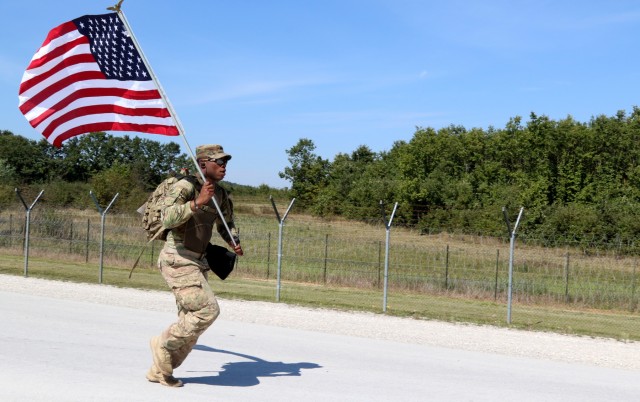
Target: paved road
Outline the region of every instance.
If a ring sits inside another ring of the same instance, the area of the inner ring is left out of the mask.
[[[150,364],[149,337],[163,329],[174,317],[170,313],[79,301],[0,291],[0,401],[346,401],[635,401],[640,400],[640,371],[613,369],[584,364],[557,362],[333,334],[225,320],[224,315],[202,336],[195,350],[175,374],[185,382],[184,388],[174,389],[147,382],[143,376]]]

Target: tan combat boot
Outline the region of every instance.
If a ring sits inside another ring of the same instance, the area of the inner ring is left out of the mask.
[[[181,381],[172,376],[173,370],[171,360],[171,356],[168,350],[161,345],[161,341],[159,336],[154,336],[150,342],[151,349],[154,363],[147,374],[147,380],[154,382],[158,382],[163,385],[174,387],[179,387],[183,385]]]
[[[152,365],[147,374],[146,373],[146,378],[151,382],[159,383],[166,386],[175,387],[179,387],[184,386],[182,382],[171,375],[163,375],[154,363]]]

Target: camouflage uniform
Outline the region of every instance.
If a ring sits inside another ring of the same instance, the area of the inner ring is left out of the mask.
[[[166,376],[172,376],[173,369],[179,366],[191,351],[200,336],[215,320],[219,314],[219,307],[213,292],[207,280],[208,263],[204,257],[206,248],[211,239],[214,225],[221,236],[228,244],[231,239],[212,201],[195,211],[190,209],[190,201],[197,197],[199,191],[189,180],[180,180],[173,185],[166,198],[162,216],[163,225],[170,230],[165,244],[158,257],[158,265],[163,277],[175,296],[178,310],[178,320],[172,324],[159,336],[152,339],[152,352],[166,354],[159,359],[154,354],[154,363],[147,378],[153,381],[152,377],[157,376],[161,373]],[[237,233],[233,220],[233,206],[227,192],[216,183],[214,196],[232,233],[235,237]]]

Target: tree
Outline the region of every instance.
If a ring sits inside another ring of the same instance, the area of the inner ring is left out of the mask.
[[[17,175],[14,167],[9,164],[6,160],[0,158],[0,183],[10,185],[14,184],[17,180]]]
[[[35,141],[27,139],[23,137],[15,135],[9,131],[4,130],[0,132],[0,158],[5,161],[7,166],[14,170],[19,182],[24,184],[33,183],[44,182],[48,180],[50,171],[52,167],[52,161],[45,156]]]
[[[322,188],[326,185],[330,166],[329,161],[321,158],[314,153],[315,145],[312,140],[306,138],[302,138],[291,148],[285,152],[289,155],[288,159],[291,166],[285,168],[283,172],[279,172],[279,177],[291,182],[291,192],[299,206],[305,208],[313,204]]]

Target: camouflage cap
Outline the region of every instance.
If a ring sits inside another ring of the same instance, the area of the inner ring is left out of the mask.
[[[227,159],[227,160],[231,159],[231,155],[225,153],[222,146],[217,144],[212,144],[210,145],[201,145],[196,148],[196,159],[200,160],[201,159]]]

